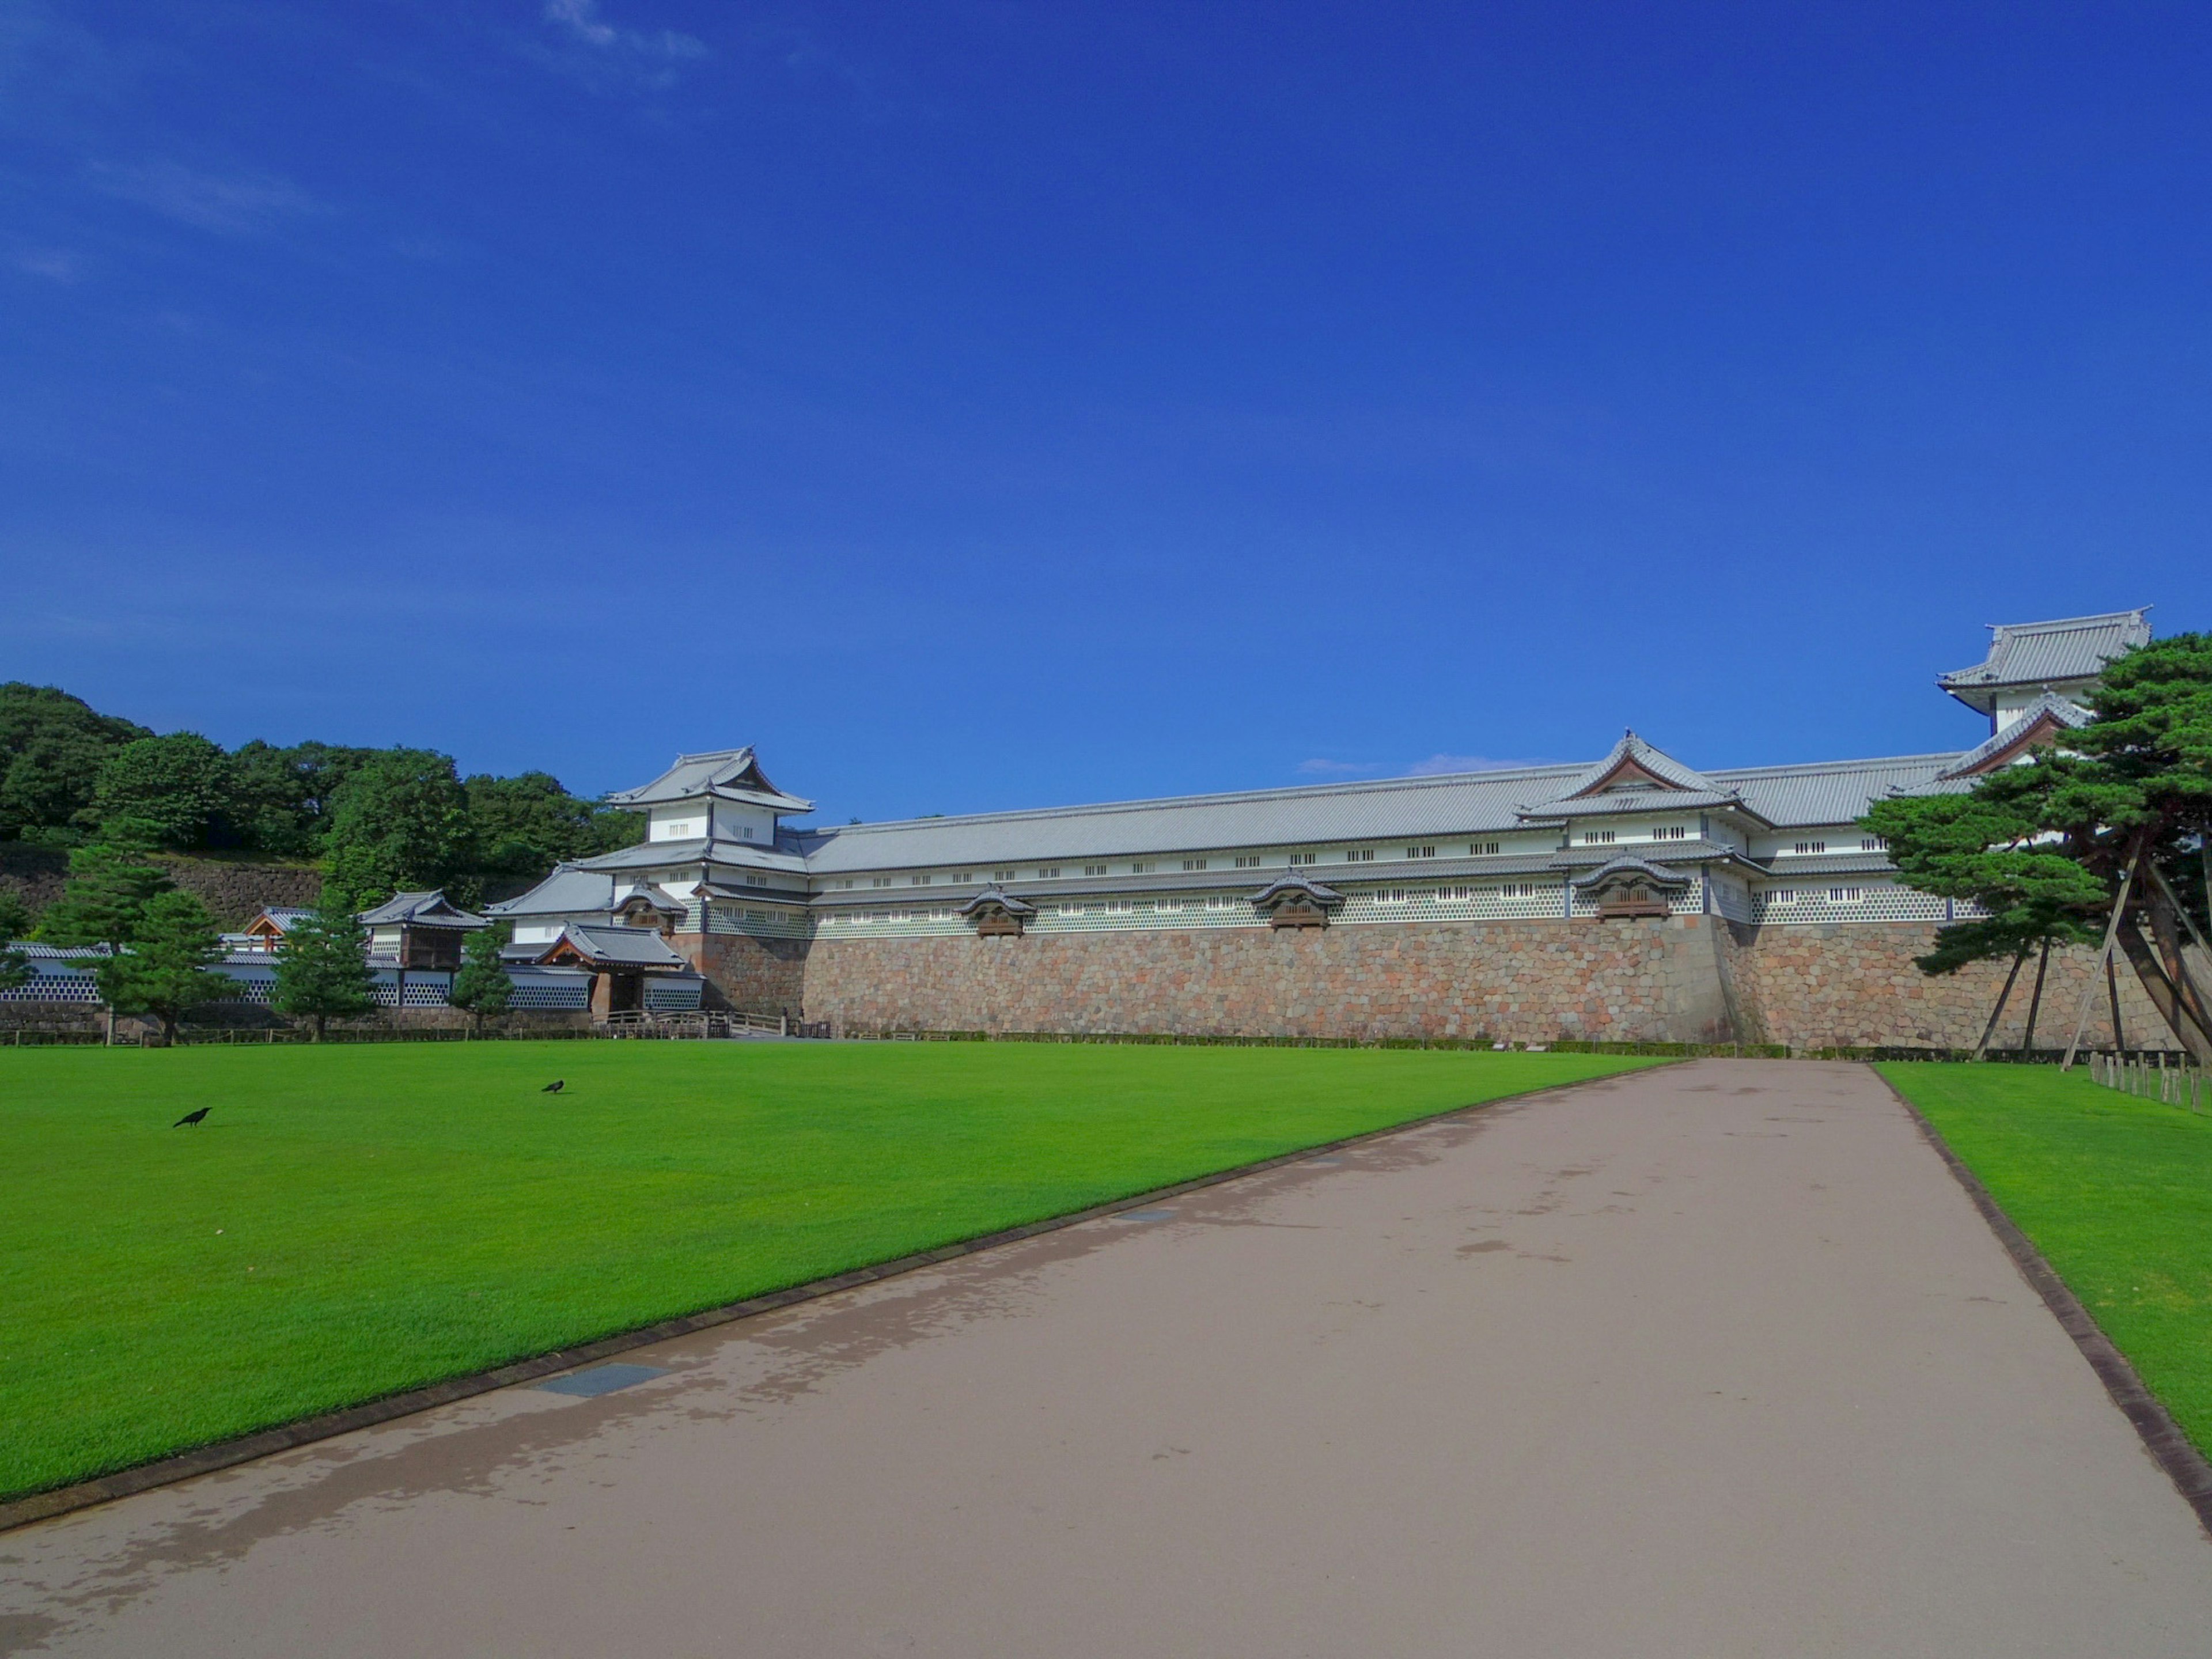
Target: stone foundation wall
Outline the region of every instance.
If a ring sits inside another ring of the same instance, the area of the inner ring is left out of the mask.
[[[678,933],[671,942],[708,981],[706,1005],[773,1014],[787,1010],[796,1018],[804,999],[808,945],[804,939],[761,939],[747,935]]]
[[[1470,1037],[1545,1042],[1564,1037],[1659,1041],[1734,1041],[1715,919],[1691,917],[1625,922],[1547,921],[1271,931],[1260,929],[817,942],[805,964],[805,1016],[866,1030],[893,1028],[1375,1037]]]
[[[816,942],[803,965],[804,1014],[854,1030],[915,1029],[1229,1036],[1780,1042],[1797,1048],[1870,1046],[1972,1047],[2002,981],[2006,963],[1987,963],[1932,980],[1912,965],[1932,945],[1933,926],[1893,924],[1751,929],[1707,916],[1632,921],[1568,921],[1350,927],[1295,933],[1252,929]],[[2037,1028],[2038,1048],[2064,1045],[2093,952],[2054,954]],[[2163,1047],[2169,1039],[2124,964],[2120,974],[2123,1018],[2131,1044]],[[2016,1048],[2021,1040],[2035,968],[2024,968],[1996,1042]],[[2087,1036],[2095,1045],[2112,1042],[2101,989]]]
[[[222,929],[237,931],[265,907],[312,907],[319,896],[322,878],[319,870],[306,867],[158,855],[155,858],[179,887],[199,896]],[[67,868],[67,853],[14,842],[0,842],[0,889],[17,896],[34,916],[62,895]]]
[[[1803,1048],[1889,1045],[1970,1048],[1976,1043],[2002,985],[2008,962],[1976,963],[1952,975],[1931,977],[1919,972],[1912,959],[1933,948],[1934,925],[1871,924],[1738,930],[1735,952],[1738,985],[1771,1040]],[[2090,976],[2096,952],[2086,946],[2052,953],[2037,1024],[2037,1048],[2063,1048],[2069,1036],[2083,987]],[[2172,1040],[2124,959],[2118,973],[2122,1021],[2129,1042],[2135,1047],[2167,1047]],[[2023,1039],[2037,965],[2033,957],[2024,964],[1992,1045],[2017,1048]],[[2106,1048],[2113,1043],[2107,994],[2099,985],[2084,1042]]]

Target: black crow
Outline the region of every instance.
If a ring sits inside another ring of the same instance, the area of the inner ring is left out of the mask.
[[[544,1087],[540,1091],[550,1094],[556,1094],[562,1091],[565,1085],[565,1080],[557,1079]]]
[[[203,1107],[188,1114],[172,1126],[173,1127],[199,1124],[208,1115],[210,1109]]]

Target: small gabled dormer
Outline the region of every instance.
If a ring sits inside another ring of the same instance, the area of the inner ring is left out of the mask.
[[[1556,826],[1566,846],[1611,846],[1626,842],[1650,842],[1661,848],[1672,841],[1707,837],[1717,823],[1740,835],[1747,827],[1767,827],[1765,818],[1745,804],[1739,791],[1674,760],[1629,730],[1604,758],[1565,782],[1559,793],[1516,809],[1522,823]]]

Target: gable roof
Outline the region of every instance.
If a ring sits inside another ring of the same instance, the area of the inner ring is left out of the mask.
[[[2058,732],[2078,729],[2091,723],[2094,715],[2057,693],[2046,690],[1988,739],[1960,757],[1938,776],[1944,781],[1977,775],[2008,764],[2022,750],[2055,736]]]
[[[567,923],[559,937],[544,948],[538,959],[544,962],[565,951],[590,963],[674,972],[689,971],[690,963],[654,929]]]
[[[815,803],[780,792],[760,769],[753,748],[746,747],[678,756],[672,768],[650,782],[635,788],[608,794],[606,803],[616,806],[647,806],[709,797],[764,807],[775,811],[798,814],[813,811]]]
[[[1571,884],[1578,889],[1588,889],[1625,878],[1642,879],[1661,888],[1679,890],[1691,885],[1691,878],[1675,870],[1670,870],[1632,855],[1620,855],[1583,874],[1570,877]]]
[[[356,919],[366,926],[423,926],[474,930],[491,925],[485,918],[461,910],[447,900],[441,889],[423,892],[400,892],[383,904],[360,914]]]
[[[265,907],[247,924],[246,932],[251,933],[265,923],[270,929],[280,934],[288,932],[303,919],[310,917],[315,914],[313,909],[302,907]]]
[[[987,887],[958,908],[958,914],[964,916],[991,910],[997,910],[1019,917],[1033,916],[1037,913],[1035,907],[1018,898],[1008,894],[995,884]]]
[[[2148,643],[2152,636],[2146,608],[2033,623],[1992,625],[1990,651],[1982,663],[1938,677],[1939,687],[1983,712],[1990,712],[1996,690],[2026,685],[2056,685],[2094,679],[2111,659]]]
[[[1682,764],[1628,730],[1605,757],[1581,771],[1563,791],[1517,810],[1523,819],[1551,819],[1597,813],[1644,811],[1651,810],[1731,807],[1747,811],[1737,791],[1720,781]]]
[[[1265,914],[1287,902],[1302,902],[1323,908],[1345,902],[1344,894],[1315,880],[1302,871],[1293,871],[1274,880],[1249,899],[1252,905]]]
[[[611,913],[638,896],[669,914],[688,914],[688,907],[656,884],[591,869],[573,862],[563,862],[530,890],[516,897],[486,906],[488,916],[524,916]]]

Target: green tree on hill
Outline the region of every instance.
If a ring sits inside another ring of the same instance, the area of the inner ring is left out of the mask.
[[[235,842],[240,838],[234,823],[238,780],[229,757],[219,746],[198,733],[181,732],[137,739],[115,750],[104,763],[96,781],[92,810],[104,821],[126,819],[145,825],[157,845],[179,851]]]
[[[374,1006],[373,979],[367,963],[367,933],[350,910],[330,908],[327,893],[323,908],[296,922],[283,937],[278,953],[271,1006],[287,1016],[313,1018],[315,1042],[323,1042],[328,1018],[356,1017]]]
[[[637,838],[638,815],[584,800],[568,793],[556,777],[540,770],[509,777],[475,775],[466,779],[465,787],[479,867],[486,875],[508,878],[537,878],[557,863],[628,846]]]
[[[1949,973],[1969,962],[2011,955],[2016,969],[2028,950],[2070,942],[2101,943],[2124,880],[2131,882],[2115,941],[2173,1034],[2203,1063],[2212,1063],[2212,957],[2192,939],[2196,923],[2185,907],[2202,908],[2212,830],[2212,636],[2185,633],[2154,641],[2112,661],[2089,701],[2093,720],[2023,763],[1998,769],[1961,793],[1909,797],[1876,804],[1863,824],[1888,840],[1892,859],[1910,887],[1978,904],[1989,916],[1940,929],[1934,951],[1918,960],[1923,972]]]
[[[514,989],[500,958],[502,928],[495,927],[471,933],[464,947],[463,960],[447,997],[449,1004],[470,1012],[475,1030],[480,1035],[485,1017],[506,1012]]]
[[[131,721],[100,714],[82,701],[55,688],[12,682],[0,685],[0,837],[68,844],[84,840],[99,774],[111,755],[125,744],[152,734]]]
[[[97,973],[102,997],[117,1013],[152,1013],[161,1019],[164,1043],[173,1042],[181,1015],[195,1007],[234,994],[233,981],[208,969],[222,957],[221,940],[212,917],[196,895],[169,890],[147,901],[132,943],[126,951],[101,963]]]
[[[332,902],[356,911],[368,909],[396,891],[445,888],[460,903],[472,901],[474,842],[466,797],[450,758],[430,750],[392,750],[374,754],[343,787],[333,813],[325,864],[325,884]]]
[[[233,752],[235,821],[254,848],[281,857],[313,857],[321,852],[330,830],[337,798],[348,782],[380,751],[308,741],[282,748],[255,739]]]

